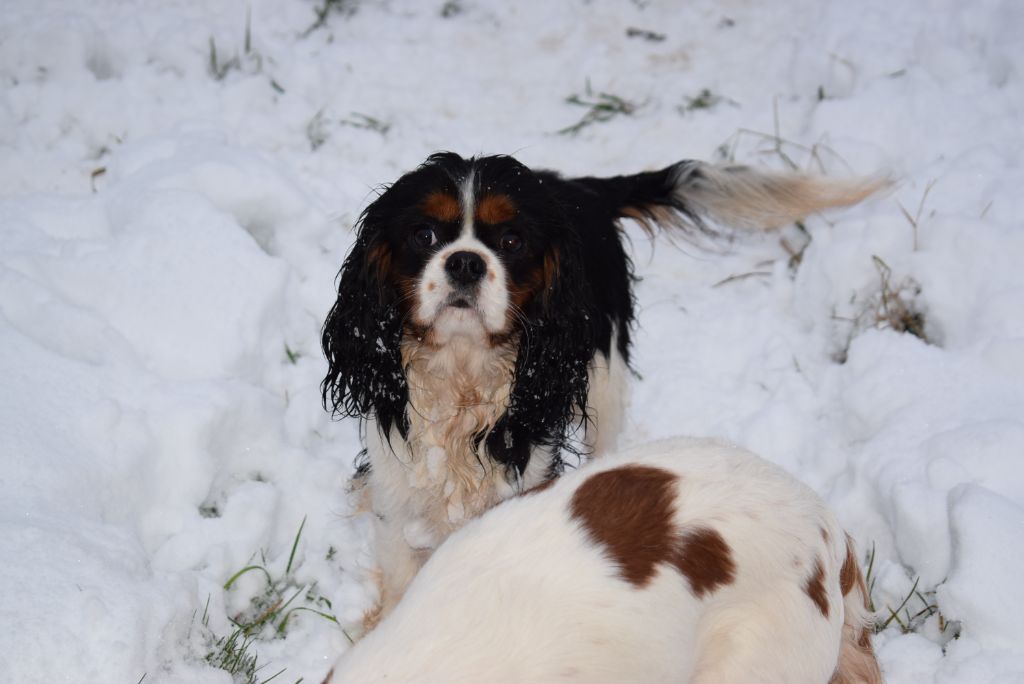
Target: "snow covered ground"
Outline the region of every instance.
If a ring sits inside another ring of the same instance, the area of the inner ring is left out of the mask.
[[[826,497],[865,552],[874,547],[873,597],[887,626],[875,639],[889,682],[1024,682],[1024,590],[1024,406],[1024,5],[1017,0],[710,1],[602,0],[547,3],[340,0],[315,28],[320,0],[94,0],[5,0],[0,17],[0,582],[0,680],[14,682],[232,682],[212,661],[231,651],[232,619],[264,625],[244,652],[258,656],[255,681],[318,682],[347,643],[344,632],[373,601],[365,521],[351,515],[343,490],[359,445],[355,421],[331,422],[319,404],[318,384],[325,370],[317,339],[356,217],[374,191],[436,150],[513,153],[525,163],[575,174],[612,174],[659,167],[683,158],[721,158],[842,175],[889,171],[899,182],[891,194],[772,236],[743,239],[714,253],[649,239],[629,227],[641,281],[633,403],[625,443],[673,434],[726,436],[785,465]],[[567,97],[597,101],[603,92],[636,108],[561,136],[589,111]]]

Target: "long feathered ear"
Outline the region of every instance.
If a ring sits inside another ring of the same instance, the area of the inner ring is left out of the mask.
[[[393,425],[397,425],[402,435],[406,436],[408,426],[405,410],[408,392],[400,356],[402,325],[396,292],[385,276],[390,255],[386,243],[375,244],[372,237],[376,232],[370,228],[364,215],[356,242],[340,270],[338,284],[338,297],[325,322],[322,332],[322,347],[328,363],[328,372],[321,385],[324,406],[338,416],[351,416],[365,419],[375,417],[382,434],[387,438]]]
[[[581,286],[586,282],[578,256],[582,251],[579,245],[569,245],[565,249],[551,248],[544,260],[544,291],[531,305],[522,333],[508,409],[487,438],[488,453],[496,460],[522,473],[529,461],[531,444],[551,447],[557,457],[558,450],[576,452],[571,436],[587,419],[588,372],[590,363],[596,351],[597,329],[601,319],[589,290]]]

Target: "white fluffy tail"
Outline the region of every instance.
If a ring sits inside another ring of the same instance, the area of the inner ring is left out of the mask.
[[[689,161],[678,164],[674,181],[676,198],[691,214],[737,228],[756,229],[776,228],[825,209],[853,205],[891,184],[887,178],[877,176],[847,179],[835,179],[792,173],[770,172],[739,165],[719,165]]]
[[[660,228],[680,231],[684,234],[716,233],[715,225],[752,230],[776,228],[822,210],[855,204],[892,184],[888,178],[880,175],[842,179],[763,170],[734,164],[715,164],[693,160],[684,160],[657,171],[607,178],[577,178],[570,182],[583,187],[602,200],[614,218],[633,218],[652,234]]]

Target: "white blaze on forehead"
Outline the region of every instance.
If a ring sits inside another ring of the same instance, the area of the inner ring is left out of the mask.
[[[472,167],[463,182],[460,191],[460,195],[462,214],[462,225],[459,242],[474,235],[473,227],[473,221],[475,210],[475,194],[474,190],[475,172]]]

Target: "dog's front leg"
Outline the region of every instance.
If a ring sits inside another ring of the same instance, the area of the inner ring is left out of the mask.
[[[408,585],[430,555],[429,550],[415,549],[409,545],[400,522],[388,517],[377,515],[374,524],[374,548],[378,566],[378,581],[380,596],[378,604],[364,615],[364,632],[368,632],[396,606]]]

